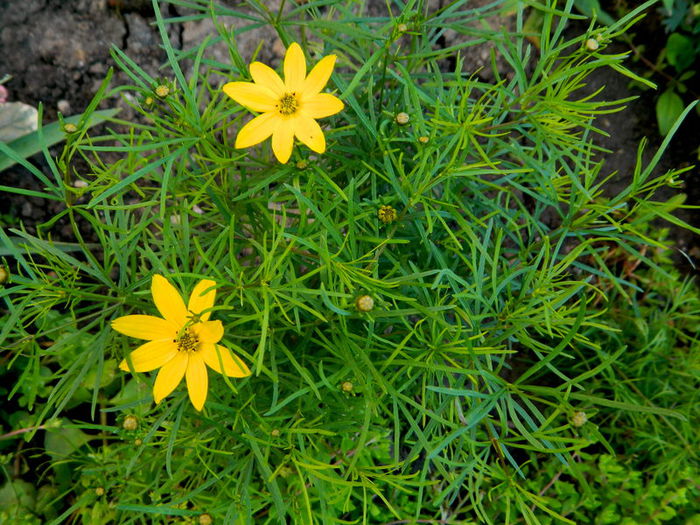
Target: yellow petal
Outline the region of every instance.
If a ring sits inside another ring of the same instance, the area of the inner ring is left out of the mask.
[[[306,74],[306,61],[301,47],[295,42],[289,46],[286,52],[284,60],[284,68],[285,84],[288,92],[296,93],[301,91]]]
[[[184,326],[188,318],[188,314],[183,301],[177,289],[166,279],[162,275],[153,274],[151,289],[154,302],[158,310],[164,318],[180,327]]]
[[[215,321],[210,321],[199,323],[192,325],[192,329],[201,343],[217,343],[223,336],[224,330],[222,322],[217,320]]]
[[[113,329],[127,336],[148,340],[154,340],[171,339],[177,334],[179,327],[168,320],[153,316],[147,315],[127,315],[115,319],[110,323]]]
[[[304,82],[301,92],[303,96],[309,97],[319,93],[327,83],[333,71],[336,60],[336,55],[329,55],[324,57],[314,66]]]
[[[183,351],[177,353],[174,357],[163,366],[158,374],[154,385],[153,392],[155,402],[159,403],[175,389],[182,379],[188,366],[188,361],[190,353]]]
[[[230,377],[245,377],[251,374],[250,370],[241,359],[236,356],[227,348],[220,345],[204,344],[200,352],[206,364],[215,371],[219,373],[224,374]]]
[[[324,153],[326,144],[323,132],[317,122],[313,119],[301,113],[294,118],[294,131],[297,138],[315,152],[320,153]]]
[[[285,92],[285,86],[283,81],[275,71],[266,65],[260,62],[254,62],[250,64],[249,69],[252,77],[256,84],[268,88],[277,98],[281,98]]]
[[[308,116],[315,119],[322,118],[336,114],[344,109],[344,105],[342,101],[333,95],[325,93],[320,93],[307,99],[302,99],[300,110]]]
[[[147,372],[159,368],[163,366],[176,356],[178,352],[176,344],[172,338],[160,341],[151,341],[142,345],[131,353],[128,359],[123,359],[119,366],[123,371],[142,372]]]
[[[289,119],[279,120],[272,136],[272,148],[276,157],[280,163],[285,164],[289,159],[292,152],[294,141],[294,119]]]
[[[208,321],[210,314],[209,310],[213,307],[216,295],[215,282],[207,279],[202,279],[195,287],[190,295],[187,308],[190,314],[201,314],[200,317],[203,321]]]
[[[235,146],[237,149],[250,147],[265,140],[272,134],[279,119],[275,112],[267,112],[256,117],[246,124],[239,132],[236,139]]]
[[[266,87],[254,83],[244,82],[229,82],[222,87],[224,93],[240,104],[254,111],[270,111],[274,109],[277,99],[273,91]]]
[[[207,396],[208,388],[208,376],[204,360],[200,352],[192,352],[189,357],[186,372],[186,380],[189,397],[196,410],[201,411],[204,405]]]

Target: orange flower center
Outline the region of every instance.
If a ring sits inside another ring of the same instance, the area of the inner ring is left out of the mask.
[[[178,351],[184,351],[189,352],[196,351],[198,348],[199,340],[197,336],[188,330],[184,330],[186,331],[178,338],[173,341],[177,343]]]
[[[287,116],[292,114],[296,112],[298,108],[298,101],[296,97],[295,93],[286,93],[282,97],[277,105],[279,112],[283,115]]]

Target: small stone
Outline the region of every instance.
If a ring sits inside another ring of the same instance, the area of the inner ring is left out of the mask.
[[[57,107],[58,111],[65,115],[65,114],[69,114],[71,109],[70,104],[67,100],[63,99],[62,99],[57,102]]]

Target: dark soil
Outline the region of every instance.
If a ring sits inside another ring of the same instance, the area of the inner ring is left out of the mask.
[[[13,77],[6,85],[12,100],[34,105],[43,104],[46,123],[56,120],[58,111],[68,116],[83,111],[114,62],[110,55],[110,46],[118,46],[147,72],[158,79],[165,53],[159,48],[160,38],[154,25],[150,0],[3,0],[0,4],[0,75],[9,74]],[[660,144],[654,110],[655,92],[630,88],[628,79],[611,70],[599,70],[591,78],[587,90],[606,85],[602,96],[608,100],[640,95],[624,111],[602,117],[597,123],[610,135],[599,139],[599,143],[612,153],[605,155],[605,173],[618,172],[612,188],[623,186],[632,175],[639,141],[645,136],[650,139],[645,158],[649,160]],[[5,194],[0,201],[0,225],[16,227],[22,222],[31,232],[34,225],[46,221],[59,211],[61,205],[14,194]],[[655,171],[661,173],[696,163],[700,122],[696,112],[691,113]],[[284,48],[270,29],[246,32],[247,40],[241,43],[244,57],[251,55],[260,42],[266,42],[260,57],[273,63],[279,60]],[[187,48],[198,42],[214,28],[203,21],[184,23],[171,30],[170,39],[174,46]],[[673,228],[672,234],[680,251],[700,259],[700,238],[685,229]],[[35,179],[17,166],[0,174],[1,184],[37,189]],[[465,55],[465,71],[475,71],[484,66],[483,75],[488,76],[489,49],[471,48],[473,52]],[[697,182],[698,167],[685,174],[684,192],[688,194],[688,204],[700,204],[700,186]],[[662,46],[665,40],[653,36],[656,30],[653,12],[636,37]],[[680,217],[699,228],[700,219],[695,211],[684,211]],[[59,226],[52,234],[57,239],[71,240],[69,228]],[[678,263],[688,274],[695,271],[686,257],[678,256]],[[128,82],[124,73],[115,71],[113,85]],[[383,9],[384,2],[371,1],[369,7],[370,12]],[[183,15],[170,5],[165,15],[173,17]],[[31,160],[41,168],[45,161],[39,156]],[[128,118],[130,109],[123,103],[122,118]],[[629,50],[622,44],[615,44],[614,52]],[[634,66],[642,72],[645,64],[639,63]]]

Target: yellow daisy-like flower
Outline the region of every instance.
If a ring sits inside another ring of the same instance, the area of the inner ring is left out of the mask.
[[[226,347],[217,344],[223,336],[223,326],[221,322],[208,320],[215,300],[215,281],[203,279],[194,287],[186,307],[176,288],[161,275],[153,275],[151,289],[153,300],[163,318],[147,315],[127,315],[113,320],[111,324],[113,329],[123,334],[148,341],[135,350],[119,365],[122,370],[136,372],[146,372],[160,368],[153,389],[154,401],[158,403],[172,392],[185,376],[190,400],[197,410],[201,410],[206,400],[208,389],[207,365],[216,372],[232,377],[244,377],[250,375],[248,367]]]
[[[235,143],[236,148],[246,148],[257,144],[272,136],[272,149],[277,159],[284,164],[290,159],[295,137],[317,153],[324,153],[326,145],[324,134],[316,120],[336,114],[344,108],[343,102],[333,95],[321,92],[328,81],[335,65],[336,55],[329,55],[321,59],[307,76],[305,58],[301,47],[296,43],[292,43],[286,51],[283,67],[285,80],[283,81],[276,72],[266,65],[259,62],[250,63],[249,69],[254,82],[231,82],[224,85],[223,90],[226,94],[240,104],[261,114],[249,122],[239,131]]]

